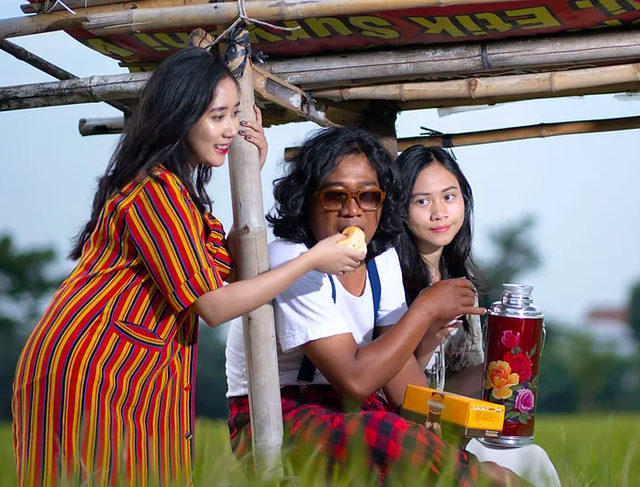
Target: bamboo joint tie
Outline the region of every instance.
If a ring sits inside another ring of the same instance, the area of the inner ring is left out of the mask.
[[[256,24],[265,26],[272,29],[283,31],[294,31],[302,28],[299,26],[291,28],[278,26],[249,17],[246,10],[246,0],[238,0],[238,4],[239,16],[224,32],[216,37],[212,44],[212,46],[216,44],[231,32],[242,22],[249,24]]]
[[[67,5],[65,3],[63,0],[55,0],[55,1],[51,7],[47,7],[51,0],[46,0],[45,5],[44,12],[48,14],[49,13],[50,13],[54,10],[57,5],[59,5],[65,9],[69,12],[74,15],[76,15],[76,12]],[[87,0],[85,0],[85,8],[87,8]]]

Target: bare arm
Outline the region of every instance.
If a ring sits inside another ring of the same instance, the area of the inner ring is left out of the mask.
[[[351,334],[342,334],[309,342],[301,346],[303,350],[336,390],[343,395],[354,399],[360,402],[376,390],[384,387],[403,370],[426,331],[436,320],[446,320],[465,313],[482,314],[485,310],[473,306],[473,292],[464,278],[439,282],[428,288],[420,295],[401,319],[384,334],[369,344],[359,347]],[[394,386],[394,401],[399,396]],[[414,373],[408,368],[407,373]]]
[[[402,405],[407,386],[408,384],[424,387],[430,386],[423,371],[420,367],[414,355],[411,355],[404,366],[397,375],[390,380],[383,388],[386,397],[391,407],[394,411],[398,411]],[[376,328],[376,332],[380,337],[387,332],[392,327],[386,326]]]
[[[344,235],[336,234],[316,244],[313,248],[294,259],[274,269],[253,278],[235,282],[206,293],[198,298],[193,305],[197,314],[210,326],[214,327],[254,310],[270,301],[304,275],[313,270],[332,274],[351,271],[358,267],[365,255],[336,243],[344,239]]]

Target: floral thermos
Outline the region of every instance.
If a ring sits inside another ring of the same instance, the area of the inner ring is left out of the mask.
[[[505,421],[501,436],[497,438],[489,438],[482,440],[488,443],[510,446],[524,445],[533,442],[539,371],[539,361],[544,344],[545,332],[542,313],[538,307],[534,305],[531,296],[533,286],[513,284],[503,284],[503,292],[500,300],[492,304],[488,311],[485,333],[485,351],[483,400],[505,405]]]

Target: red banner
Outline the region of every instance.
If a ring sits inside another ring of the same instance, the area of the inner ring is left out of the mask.
[[[274,23],[284,27],[301,27],[295,31],[285,32],[258,26],[249,26],[253,50],[273,56],[284,56],[399,46],[470,42],[519,36],[529,36],[570,31],[621,27],[640,24],[640,2],[629,0],[530,0],[504,3],[421,8],[356,15],[310,18]],[[186,46],[190,28],[177,30],[97,37],[84,30],[73,30],[68,33],[87,46],[105,55],[120,60],[133,71],[149,68],[170,54]],[[219,30],[217,26],[202,26],[216,36]]]

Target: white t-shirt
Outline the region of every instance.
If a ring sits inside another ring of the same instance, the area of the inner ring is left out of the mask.
[[[395,324],[407,310],[400,266],[396,251],[392,248],[375,258],[381,285],[381,293],[377,319],[374,321],[373,298],[368,277],[363,295],[358,297],[348,292],[336,277],[332,276],[336,292],[335,304],[332,298],[332,286],[328,275],[315,271],[306,274],[275,299],[274,305],[280,386],[298,385],[297,377],[304,354],[300,346],[308,342],[350,332],[360,347],[372,342],[374,325],[387,326]],[[231,321],[226,350],[226,369],[228,388],[227,397],[248,395],[246,366],[242,330],[242,319]],[[271,269],[277,267],[295,258],[307,250],[306,245],[277,240],[268,245]],[[317,370],[312,384],[329,384]]]

